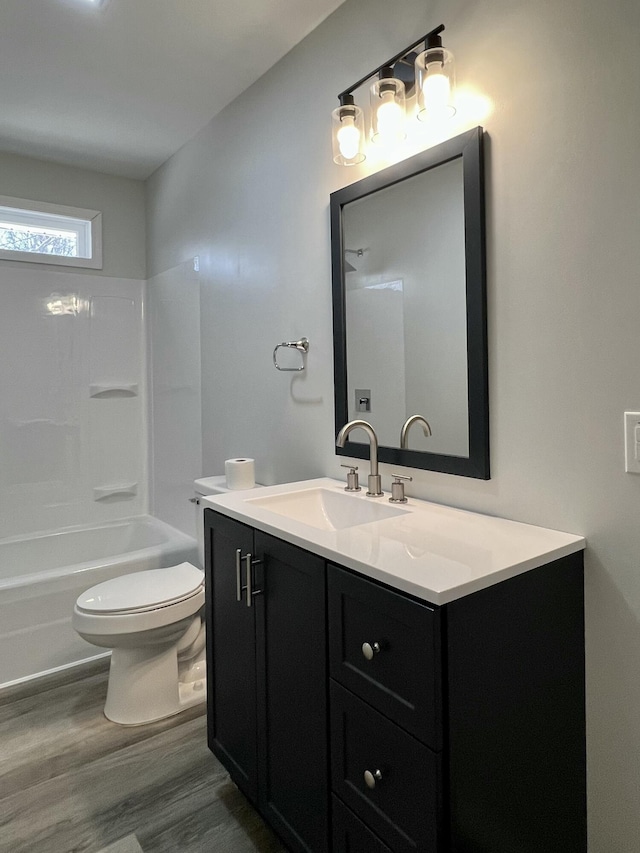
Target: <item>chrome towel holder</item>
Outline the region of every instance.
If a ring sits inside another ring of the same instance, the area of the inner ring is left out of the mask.
[[[309,350],[309,341],[305,336],[296,341],[284,342],[277,344],[273,351],[273,363],[277,370],[285,372],[297,372],[305,370],[305,356]],[[278,364],[277,357],[277,352],[280,347],[287,348],[292,348],[297,350],[301,353],[302,359],[302,364],[298,367],[282,367]]]

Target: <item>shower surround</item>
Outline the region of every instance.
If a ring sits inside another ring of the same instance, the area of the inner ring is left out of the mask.
[[[79,530],[103,531],[98,537],[117,538],[113,523],[120,519],[143,519],[148,510],[146,346],[144,329],[145,281],[26,267],[15,264],[0,267],[3,309],[0,313],[0,575],[6,595],[29,590],[21,605],[28,610],[37,608],[46,623],[54,626],[71,614],[74,598],[70,591],[63,611],[53,613],[62,589],[71,590],[71,579],[63,580],[64,568],[51,549],[49,566],[40,564],[55,543],[72,539],[61,534],[75,531],[72,567],[105,566],[104,554],[95,552],[96,536],[78,535]],[[0,675],[0,684],[82,659],[82,649],[65,649],[56,632],[43,633],[38,626],[44,621],[34,614],[35,622],[24,620],[10,629],[21,665]],[[83,571],[75,572],[74,585],[89,586],[96,581]],[[124,559],[109,566],[109,575],[132,571]],[[148,566],[169,565],[159,551]],[[119,553],[115,540],[107,551],[112,557]],[[135,542],[124,551],[151,547]],[[35,565],[30,538],[39,555]],[[187,549],[195,543],[188,536]],[[171,531],[161,538],[172,540]],[[51,572],[57,576],[54,590]],[[36,645],[27,639],[37,635]]]
[[[147,422],[145,342],[143,320],[145,281],[3,266],[0,270],[3,309],[0,313],[0,539],[39,531],[109,521],[119,517],[137,515],[146,511],[146,438]]]

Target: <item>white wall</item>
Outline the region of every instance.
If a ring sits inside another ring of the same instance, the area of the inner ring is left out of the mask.
[[[494,110],[481,121],[487,129],[487,225],[492,480],[484,482],[416,470],[409,494],[583,534],[589,540],[586,559],[590,848],[593,853],[636,853],[640,836],[639,780],[640,754],[640,477],[623,473],[622,411],[640,409],[637,357],[640,180],[636,154],[640,135],[640,91],[637,86],[637,35],[640,30],[640,7],[636,2],[472,0],[407,0],[392,7],[384,0],[350,0],[161,168],[149,182],[149,267],[154,275],[200,254],[203,376],[203,469],[221,472],[224,458],[244,454],[256,456],[258,479],[268,483],[327,473],[343,476],[334,452],[328,193],[366,173],[366,168],[344,170],[330,163],[329,116],[339,90],[441,21],[447,23],[446,43],[458,56],[458,81],[491,99]],[[306,375],[276,373],[270,361],[275,343],[305,334],[311,343]],[[390,469],[381,466],[386,486]]]
[[[200,286],[196,260],[192,259],[148,280],[148,342],[150,373],[151,409],[150,440],[151,504],[154,515],[191,535],[196,536],[194,505],[188,502],[193,495],[193,480],[202,476],[201,372],[200,365]]]
[[[144,342],[144,189],[142,183],[10,155],[0,155],[0,185],[6,195],[102,210],[104,270],[98,271],[0,260],[0,525],[0,538],[138,514],[147,510],[147,425],[146,358]],[[95,500],[94,489],[136,484],[134,495]],[[91,397],[91,385],[136,385],[129,393],[110,392]]]

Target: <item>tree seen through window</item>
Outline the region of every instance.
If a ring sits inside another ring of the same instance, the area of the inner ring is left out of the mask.
[[[62,230],[55,230],[48,228],[25,227],[12,223],[0,222],[0,250],[4,250],[72,257],[76,257],[78,253],[78,238],[76,233]]]

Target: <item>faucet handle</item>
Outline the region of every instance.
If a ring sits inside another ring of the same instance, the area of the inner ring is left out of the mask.
[[[411,482],[413,478],[411,476],[392,474],[394,478],[391,485],[391,496],[388,501],[395,503],[406,503],[408,499],[405,495],[404,490],[404,480]]]
[[[345,488],[346,491],[360,491],[359,480],[357,472],[359,466],[354,466],[346,464],[341,464],[341,467],[348,468],[350,469],[347,475],[347,485]]]

